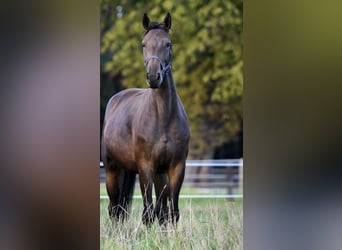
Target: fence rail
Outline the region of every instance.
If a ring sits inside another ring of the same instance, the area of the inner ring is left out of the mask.
[[[215,194],[180,195],[180,198],[224,198],[228,199],[243,198],[242,192],[243,190],[243,159],[227,159],[223,160],[186,160],[186,172],[183,187],[195,188],[200,190],[205,189],[211,191],[215,190]],[[100,162],[100,182],[105,183],[105,170],[102,162]],[[99,199],[108,199],[108,196],[102,195]],[[132,197],[139,200],[141,196],[136,195]]]

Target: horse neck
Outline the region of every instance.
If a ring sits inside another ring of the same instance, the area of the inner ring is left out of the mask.
[[[156,109],[156,110],[158,117],[161,121],[164,127],[167,127],[170,122],[176,113],[178,104],[176,88],[175,87],[171,70],[169,70],[165,75],[164,81],[163,82],[160,88],[152,90],[153,100],[155,101]]]

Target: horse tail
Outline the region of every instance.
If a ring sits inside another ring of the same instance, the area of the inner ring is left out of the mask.
[[[124,213],[126,214],[128,213],[128,209],[131,203],[133,195],[136,178],[136,173],[128,170],[122,170],[121,175],[120,173],[119,187],[120,185],[119,192],[120,192],[119,197],[119,205],[125,210]]]

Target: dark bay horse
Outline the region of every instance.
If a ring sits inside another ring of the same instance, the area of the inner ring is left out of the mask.
[[[108,209],[110,216],[118,219],[123,218],[127,215],[127,208],[131,201],[134,187],[136,173],[140,174],[139,178],[144,207],[142,218],[145,225],[153,223],[156,214],[161,225],[170,220],[175,224],[179,218],[178,198],[184,177],[186,160],[190,135],[188,119],[181,102],[177,94],[173,79],[171,63],[172,49],[169,33],[171,26],[171,17],[168,12],[163,23],[151,22],[146,13],[142,21],[145,32],[142,43],[144,59],[144,63],[146,70],[146,81],[150,88],[145,89],[127,89],[118,93],[111,98],[107,105],[103,129],[101,154],[106,171],[106,186],[110,201]],[[152,190],[154,184],[157,199],[154,210],[152,196]]]

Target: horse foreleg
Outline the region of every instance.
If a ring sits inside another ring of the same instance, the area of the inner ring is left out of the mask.
[[[172,223],[175,224],[177,223],[179,219],[179,215],[178,200],[181,187],[184,179],[185,169],[185,161],[184,163],[180,163],[178,164],[174,167],[170,167],[168,172],[169,182],[169,197],[170,201],[171,219]]]
[[[157,216],[159,220],[159,224],[162,225],[166,223],[168,218],[168,213],[167,200],[169,192],[168,183],[168,178],[167,174],[157,174],[154,181],[155,186],[156,198],[156,204],[155,213]]]
[[[144,168],[143,169],[142,167],[143,171],[139,171],[139,178],[141,191],[143,199],[144,208],[142,216],[143,223],[148,226],[154,222],[154,217],[155,217],[153,205],[152,194],[153,179],[151,174],[152,174],[148,169],[148,167]]]

